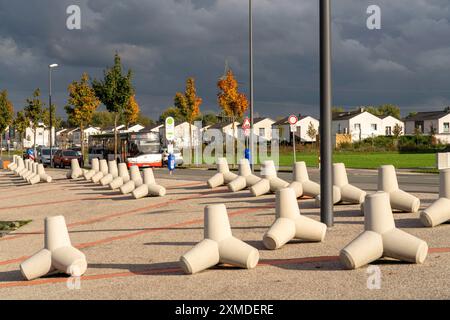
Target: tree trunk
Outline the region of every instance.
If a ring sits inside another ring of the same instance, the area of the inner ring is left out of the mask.
[[[235,157],[237,149],[237,145],[238,141],[236,134],[236,128],[235,119],[234,115],[232,119],[233,123],[233,136],[236,141],[235,145],[233,145],[233,170],[235,167]]]
[[[83,162],[84,165],[85,162],[85,150],[84,133],[84,126],[82,125],[80,125],[81,141],[81,150]]]
[[[0,161],[3,155],[3,132],[0,132]]]
[[[118,114],[116,111],[114,119],[114,160],[118,159],[117,158],[117,143],[118,139],[117,134],[117,128]]]
[[[191,162],[192,164],[193,154],[193,146],[192,131],[192,127],[191,122],[189,122],[189,126],[190,142],[190,156]]]
[[[36,160],[36,139],[37,131],[37,127],[34,127],[33,130],[34,137],[33,150],[33,155]]]

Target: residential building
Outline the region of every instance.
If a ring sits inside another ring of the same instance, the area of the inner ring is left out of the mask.
[[[257,118],[253,118],[253,132],[254,136],[258,138],[259,141],[263,140],[270,141],[272,138],[272,125],[276,122],[272,119],[267,117],[261,117]],[[242,130],[242,125],[239,125],[238,128]]]
[[[404,130],[406,135],[413,135],[417,132],[427,135],[434,134],[437,139],[444,143],[450,143],[450,109],[446,109],[441,111],[421,112],[418,112],[405,118],[404,120],[405,126]]]
[[[351,136],[352,142],[359,141],[367,138],[379,136],[391,135],[396,123],[403,127],[405,126],[402,121],[393,117],[379,117],[368,112],[363,108],[359,108],[358,110],[345,112],[333,113],[332,132],[334,135],[339,134],[347,134]]]
[[[298,121],[296,125],[296,129],[295,134],[297,141],[304,142],[308,143],[316,141],[316,138],[319,133],[319,121],[313,117],[308,115],[303,116],[299,114]],[[279,134],[280,142],[292,143],[292,137],[291,126],[288,121],[289,117],[286,117],[282,119],[273,123],[272,128],[279,130]],[[316,137],[311,137],[307,134],[311,123],[317,133]]]

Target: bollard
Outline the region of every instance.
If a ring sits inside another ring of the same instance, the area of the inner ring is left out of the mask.
[[[135,199],[139,199],[144,197],[148,195],[157,196],[164,196],[166,192],[165,188],[159,185],[157,185],[154,176],[152,168],[148,168],[143,171],[144,176],[142,185],[138,187],[133,190],[132,194]]]
[[[384,165],[379,168],[378,173],[378,191],[383,191],[389,193],[390,203],[392,208],[398,210],[405,212],[410,212],[415,213],[419,211],[420,205],[420,200],[416,197],[404,191],[399,189],[397,178],[394,166],[390,165]]]
[[[45,244],[44,248],[34,255],[21,263],[20,268],[23,277],[28,280],[32,280],[46,275],[54,271],[65,273],[71,276],[80,276],[85,273],[87,266],[85,255],[80,251],[72,246],[65,221],[64,216],[45,217]]]
[[[70,179],[76,179],[82,176],[83,176],[83,172],[80,167],[78,160],[79,159],[71,159],[71,169],[67,174],[67,178]]]
[[[320,242],[324,240],[326,234],[327,226],[322,223],[301,215],[299,209],[295,192],[291,187],[279,190],[276,194],[276,219],[270,228],[263,237],[263,242],[266,248],[272,250],[278,249],[293,239],[300,239],[308,241]]]
[[[85,179],[88,181],[90,181],[95,174],[100,171],[99,163],[99,159],[97,158],[95,158],[91,160],[91,170],[87,171],[84,175]]]
[[[262,179],[254,185],[250,187],[250,191],[253,196],[257,197],[266,194],[270,192],[274,193],[279,190],[288,187],[289,183],[277,177],[277,174],[274,162],[271,160],[266,160],[263,164],[261,169],[261,173]]]
[[[440,182],[439,199],[432,203],[429,207],[422,211],[420,215],[420,219],[423,225],[427,227],[434,227],[444,223],[450,220],[450,169],[445,169],[440,171]]]
[[[185,273],[192,274],[208,269],[220,263],[224,263],[243,268],[251,269],[256,267],[259,260],[259,253],[257,249],[236,238],[232,234],[226,208],[224,204],[209,205],[204,208],[204,239],[180,258],[180,264]]]
[[[377,192],[377,193],[365,196],[364,209],[365,222],[364,227],[365,231],[361,234],[341,251],[340,255],[340,259],[344,266],[349,269],[355,269],[365,265],[383,257],[388,257],[407,262],[416,263],[423,263],[426,258],[428,250],[428,246],[426,242],[415,237],[401,230],[396,228],[390,203],[389,194],[385,192]]]
[[[293,182],[288,186],[294,190],[297,197],[298,198],[303,196],[307,196],[315,198],[320,194],[320,185],[317,183],[310,180],[309,177],[306,165],[306,163],[302,161],[303,162],[295,162],[293,169]]]
[[[129,180],[130,182],[130,177],[126,163],[120,163],[118,166],[118,177],[113,180],[109,185],[111,190],[115,190],[122,186],[123,184],[128,182]]]
[[[262,180],[252,173],[249,160],[245,158],[240,160],[239,167],[239,173],[238,177],[231,181],[228,185],[228,189],[233,192],[237,192],[247,188],[251,187]]]
[[[135,188],[139,187],[143,184],[143,180],[138,166],[134,165],[130,167],[130,181],[124,184],[120,187],[120,190],[122,194],[127,194],[132,192]]]
[[[108,164],[106,160],[105,159],[101,159],[99,163],[99,170],[91,179],[93,183],[98,183],[100,180],[104,176],[108,174]]]
[[[227,184],[237,178],[237,175],[229,171],[229,168],[228,163],[226,158],[218,158],[217,161],[217,169],[218,173],[217,173],[207,181],[207,185],[211,188],[215,188],[225,184]]]
[[[114,160],[108,162],[108,174],[107,174],[103,177],[100,180],[100,184],[103,186],[109,185],[114,179],[118,177],[118,171],[117,162]]]

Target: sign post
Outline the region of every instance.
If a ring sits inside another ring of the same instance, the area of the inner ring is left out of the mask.
[[[175,168],[175,158],[173,152],[173,143],[175,136],[175,122],[173,117],[167,117],[165,121],[165,136],[168,143],[167,149],[168,155],[168,168],[171,175],[172,173]]]
[[[296,139],[295,135],[297,126],[296,125],[298,121],[298,119],[295,115],[291,115],[290,117],[289,115],[288,121],[290,125],[290,129],[292,133],[293,148],[294,160],[294,164],[296,161]]]
[[[244,134],[246,138],[247,142],[249,137],[251,133],[250,131],[251,125],[250,120],[247,116],[243,121],[242,128],[244,130]],[[247,144],[246,148],[245,149],[244,156],[249,162],[251,164],[251,150]]]

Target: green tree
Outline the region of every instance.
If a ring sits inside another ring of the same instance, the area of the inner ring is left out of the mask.
[[[145,127],[148,127],[154,124],[155,122],[149,117],[144,115],[140,112],[139,114],[136,122],[139,124],[140,124]]]
[[[83,73],[80,82],[74,81],[68,86],[69,96],[68,103],[65,107],[66,112],[70,121],[80,127],[81,139],[81,151],[84,158],[85,155],[84,129],[89,125],[92,120],[93,115],[95,111],[100,104],[100,100],[96,97],[94,89],[89,85],[89,77],[87,73]]]
[[[195,118],[199,115],[200,111],[199,107],[202,103],[202,99],[196,95],[195,80],[191,77],[186,80],[186,87],[184,93],[177,92],[174,99],[174,105],[179,111],[181,115],[189,124],[189,130],[190,144],[191,148],[193,147],[192,132],[192,124]]]
[[[124,109],[129,102],[130,97],[135,93],[131,83],[132,73],[130,69],[124,76],[122,73],[122,68],[120,56],[116,53],[114,60],[114,66],[105,70],[104,73],[104,79],[99,81],[95,80],[92,83],[96,95],[106,107],[108,111],[114,114],[114,127],[117,127],[118,120]],[[115,160],[117,157],[117,130],[114,130],[114,150]]]
[[[56,130],[57,129],[61,128],[63,121],[61,117],[57,115],[56,114],[56,105],[52,103],[52,118],[53,126]],[[43,122],[45,126],[49,127],[50,125],[49,109],[48,108],[44,108],[46,109],[43,109]]]
[[[395,139],[397,140],[399,137],[403,132],[403,128],[400,124],[396,123],[393,129],[392,133]]]
[[[204,126],[206,126],[213,125],[217,123],[218,123],[218,119],[216,115],[217,114],[211,113],[206,113],[201,116],[202,124]]]
[[[400,119],[401,118],[400,109],[398,106],[390,104],[386,104],[375,107],[366,107],[366,111],[367,111],[377,116],[392,116],[398,119]]]
[[[311,140],[315,141],[317,134],[317,130],[314,126],[312,122],[310,122],[308,126],[307,132],[306,132],[308,136]]]
[[[127,130],[129,128],[130,124],[136,124],[139,117],[140,111],[140,109],[134,95],[132,96],[131,96],[128,103],[125,107],[122,114],[122,120],[125,125]]]
[[[186,120],[180,112],[178,108],[171,106],[173,107],[169,107],[160,115],[159,122],[163,123],[168,116],[169,118],[169,116],[174,118],[176,124],[179,123],[186,121]]]
[[[27,119],[29,119],[33,133],[34,139],[33,152],[36,157],[36,135],[37,129],[39,125],[39,122],[43,120],[43,112],[44,104],[40,98],[40,90],[38,87],[33,93],[31,98],[26,99],[26,105],[24,109],[25,115]]]
[[[13,121],[14,111],[12,102],[8,99],[8,94],[7,90],[3,90],[5,91],[0,92],[0,157],[2,156],[3,148],[3,135],[6,129],[11,125]]]
[[[333,107],[332,108],[332,113],[341,113],[345,112],[345,109],[343,107],[335,106]]]
[[[91,124],[92,125],[96,127],[100,127],[102,129],[106,129],[106,128],[114,125],[114,115],[111,113],[107,111],[97,111],[93,113]]]
[[[13,124],[15,129],[19,134],[20,141],[20,145],[23,146],[24,133],[25,133],[27,128],[29,127],[30,123],[29,119],[26,117],[24,112],[22,111],[18,111],[14,120]]]

